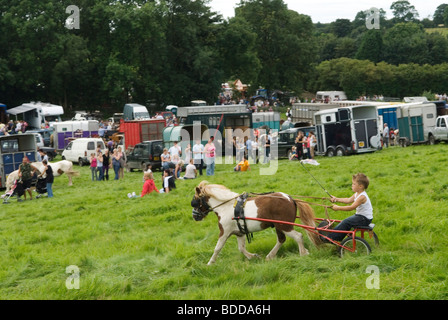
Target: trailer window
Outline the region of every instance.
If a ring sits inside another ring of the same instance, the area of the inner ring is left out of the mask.
[[[434,114],[427,114],[426,117],[427,115],[427,119],[433,119],[434,118]]]
[[[343,109],[339,110],[339,120],[341,121],[345,121],[349,120],[349,113],[347,109]]]
[[[1,141],[1,149],[2,153],[9,153],[18,152],[19,150],[18,139],[7,139],[9,140],[5,140]]]

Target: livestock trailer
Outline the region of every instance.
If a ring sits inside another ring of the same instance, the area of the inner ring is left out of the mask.
[[[131,147],[131,148],[140,143],[144,141],[162,140],[163,132],[167,122],[163,119],[140,120],[128,121],[124,121],[123,118],[120,122],[120,127],[119,131],[123,133],[124,135],[125,146],[126,150]]]
[[[35,135],[33,134],[20,134],[16,135],[0,136],[0,188],[5,188],[6,179],[9,174],[14,171],[18,169],[25,155],[32,162],[36,161],[37,157],[36,153],[37,149]]]
[[[400,114],[398,116],[398,121],[399,137],[398,141],[401,146],[406,146],[411,144],[428,143],[431,135],[433,137],[437,116],[437,108],[435,103],[425,103],[416,105],[412,104],[402,106]]]
[[[53,124],[54,131],[53,136],[54,134],[54,148],[59,151],[64,150],[67,145],[74,139],[78,138],[82,138],[99,137],[99,122],[96,120],[86,120],[84,121],[71,121],[57,122]]]
[[[280,113],[278,112],[254,112],[256,113],[252,113],[253,126],[254,130],[255,128],[259,128],[263,126],[268,126],[270,130],[271,129],[279,131],[280,129]]]
[[[352,106],[325,110],[315,113],[315,122],[317,142],[317,154],[331,156],[341,156],[360,153],[373,152],[379,149],[381,145],[380,140],[380,132],[378,126],[378,115],[376,106],[372,105],[363,105],[361,106]]]

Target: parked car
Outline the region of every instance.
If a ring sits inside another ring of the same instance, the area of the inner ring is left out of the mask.
[[[62,159],[71,161],[77,163],[81,166],[86,165],[90,163],[89,159],[92,153],[95,153],[98,148],[104,153],[106,148],[104,143],[102,139],[98,138],[81,138],[71,141],[62,152]]]
[[[132,151],[127,155],[127,165],[130,171],[135,169],[142,170],[146,170],[147,165],[150,164],[152,165],[152,170],[159,168],[161,168],[161,155],[163,152],[163,148],[164,148],[162,140],[154,140],[150,141],[145,141],[141,143],[136,144]]]

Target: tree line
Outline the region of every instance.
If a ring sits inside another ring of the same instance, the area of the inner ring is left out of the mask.
[[[191,100],[203,99],[211,103],[215,102],[223,82],[238,79],[250,86],[249,95],[259,87],[295,92],[344,89],[350,96],[372,92],[389,96],[420,95],[422,90],[445,91],[435,79],[444,79],[445,65],[448,61],[448,40],[443,33],[428,33],[424,28],[436,26],[445,18],[445,4],[438,7],[432,20],[418,20],[418,14],[408,1],[397,1],[392,3],[394,18],[387,20],[381,8],[380,30],[366,29],[366,14],[362,11],[352,20],[340,19],[328,24],[313,23],[310,17],[288,9],[283,0],[241,0],[236,8],[234,17],[226,19],[211,9],[208,0],[52,0],[43,1],[22,0],[0,0],[0,101],[11,107],[30,101],[48,101],[72,110],[81,109],[117,112],[128,102],[136,102],[159,109],[169,104],[188,105]],[[70,28],[71,16],[65,9],[72,5],[79,8],[79,28]]]

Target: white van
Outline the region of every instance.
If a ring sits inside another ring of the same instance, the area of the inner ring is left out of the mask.
[[[96,154],[96,150],[99,149],[104,153],[106,148],[104,143],[102,139],[98,138],[80,138],[70,142],[67,146],[62,153],[62,159],[71,161],[77,163],[81,166],[86,165],[90,163],[90,157],[92,153]]]

